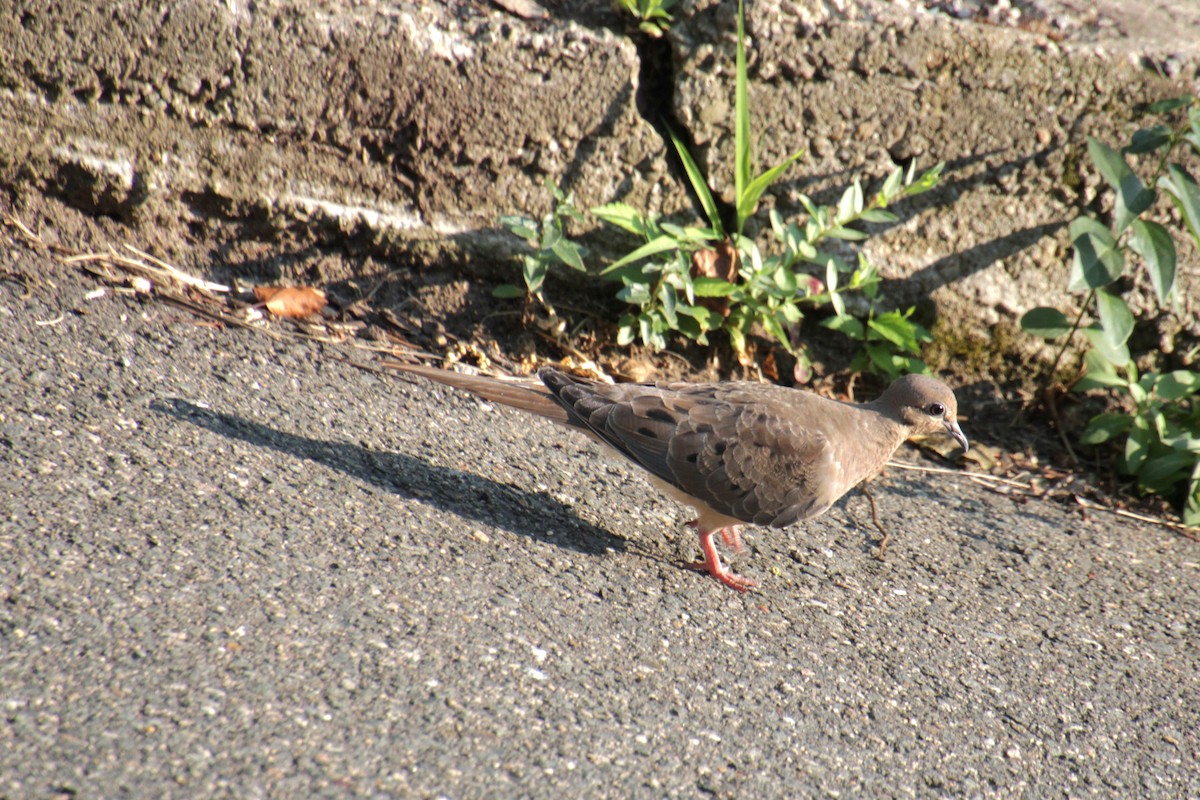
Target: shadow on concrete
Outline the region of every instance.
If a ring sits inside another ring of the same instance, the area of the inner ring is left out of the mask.
[[[574,510],[545,493],[533,493],[477,475],[429,463],[423,459],[400,453],[377,453],[352,444],[314,439],[283,432],[253,421],[203,408],[179,398],[152,401],[150,409],[231,439],[241,440],[255,447],[268,447],[290,456],[307,459],[406,498],[415,499],[451,513],[553,545],[591,554],[626,550],[624,540],[579,518]]]

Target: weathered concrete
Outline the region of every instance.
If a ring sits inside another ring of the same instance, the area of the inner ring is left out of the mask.
[[[639,53],[621,31],[622,19],[598,2],[549,5],[548,20],[523,20],[484,2],[242,5],[189,2],[162,9],[26,2],[0,23],[0,182],[32,222],[72,242],[98,247],[128,237],[196,269],[329,281],[383,268],[369,258],[413,261],[418,273],[469,254],[473,270],[505,257],[513,241],[496,222],[506,212],[544,213],[546,177],[575,190],[582,206],[618,199],[668,212],[691,211],[683,186],[666,171],[664,143],[638,111]],[[877,183],[899,161],[948,162],[942,188],[901,205],[902,222],[877,231],[867,250],[891,281],[886,297],[898,303],[932,300],[945,324],[983,337],[1036,303],[1066,304],[1067,222],[1094,199],[1098,184],[1083,155],[1088,134],[1116,143],[1129,133],[1137,104],[1189,89],[1196,79],[1200,15],[1185,4],[1104,3],[1083,14],[1058,3],[1022,4],[1023,12],[975,3],[824,3],[750,3],[752,103],[762,165],[804,146],[810,154],[768,200],[793,213],[798,190],[831,202],[853,178]],[[700,0],[681,4],[670,34],[677,76],[667,92],[640,101],[650,117],[672,106],[718,186],[729,181],[734,4]],[[1193,285],[1197,254],[1185,249],[1183,280]],[[84,212],[73,221],[57,201]],[[1186,304],[1184,321],[1200,316]]]

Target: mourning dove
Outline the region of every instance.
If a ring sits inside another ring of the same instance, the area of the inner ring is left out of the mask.
[[[485,399],[542,416],[564,426],[586,432],[647,472],[651,483],[672,498],[695,509],[699,516],[688,524],[699,536],[703,559],[686,566],[704,570],[725,585],[742,592],[757,584],[724,568],[712,537],[718,533],[735,552],[742,548],[737,526],[743,522],[780,528],[821,515],[846,492],[877,473],[900,445],[910,437],[948,432],[966,451],[968,443],[956,420],[957,404],[953,393],[942,381],[923,375],[907,375],[893,382],[877,400],[862,404],[840,402],[805,391],[769,384],[742,382],[703,383],[603,384],[577,378],[550,367],[537,372],[542,385],[458,373],[429,367],[392,362],[387,365],[469,392]]]

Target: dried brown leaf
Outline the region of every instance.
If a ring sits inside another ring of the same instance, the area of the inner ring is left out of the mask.
[[[284,287],[258,286],[254,288],[255,297],[263,303],[269,312],[278,317],[301,318],[321,311],[326,304],[326,296],[322,291],[312,287]]]
[[[738,271],[738,251],[727,238],[714,248],[695,251],[692,256],[690,273],[693,278],[699,277],[716,278],[732,283],[736,282]],[[723,316],[729,316],[729,299],[720,297],[706,297],[697,299],[701,305]]]

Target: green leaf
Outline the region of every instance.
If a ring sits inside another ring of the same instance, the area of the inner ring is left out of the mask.
[[[893,353],[887,345],[867,343],[863,346],[869,358],[871,366],[877,371],[882,373],[891,379],[895,379],[899,374],[903,365],[902,360]]]
[[[897,215],[889,211],[882,209],[867,209],[860,215],[860,219],[867,222],[880,223],[892,223],[898,220]]]
[[[1128,474],[1136,474],[1145,462],[1149,455],[1153,437],[1148,421],[1143,417],[1133,417],[1133,425],[1126,440],[1122,466],[1124,472]]]
[[[1071,329],[1071,323],[1063,313],[1057,309],[1048,307],[1037,307],[1025,313],[1020,320],[1020,326],[1028,334],[1046,339],[1055,339],[1068,333]]]
[[[623,265],[617,269],[606,271],[603,276],[607,281],[618,281],[623,284],[652,282],[656,280],[656,276],[661,270],[662,264],[658,262],[640,263]]]
[[[1185,223],[1198,247],[1200,247],[1200,186],[1185,168],[1173,163],[1167,166],[1168,175],[1159,179],[1159,185],[1169,192],[1181,212]]]
[[[844,191],[839,201],[837,212],[835,219],[841,224],[851,220],[863,210],[863,194],[861,184],[857,180]]]
[[[631,205],[623,203],[612,203],[591,208],[590,213],[607,222],[639,236],[647,236],[647,229],[645,216]]]
[[[1176,272],[1176,249],[1170,233],[1159,223],[1139,219],[1132,224],[1132,235],[1129,241],[1130,248],[1144,260],[1159,302],[1165,304],[1173,291]]]
[[[625,346],[631,344],[635,339],[637,335],[637,320],[632,314],[623,314],[619,319],[617,341],[618,345]]]
[[[1155,384],[1155,390],[1158,396],[1166,400],[1175,400],[1200,391],[1200,373],[1184,370],[1176,370],[1159,376]]]
[[[933,188],[939,183],[941,174],[945,166],[945,162],[940,162],[927,170],[915,181],[910,182],[906,187],[904,193],[905,196],[911,196],[925,192]],[[915,160],[911,163],[915,168]]]
[[[742,0],[738,0],[737,13],[737,28],[735,86],[735,196],[737,200],[737,210],[738,233],[741,233],[741,226],[744,219],[742,212],[743,201],[752,173],[751,137],[749,115],[747,66],[745,49],[744,6]]]
[[[555,214],[561,217],[568,217],[580,221],[584,221],[584,216],[573,204],[573,198],[569,197],[564,201],[557,204],[555,208]]]
[[[689,338],[698,342],[705,338],[705,332],[701,325],[695,318],[688,316],[682,316],[677,319],[678,324],[675,329]]]
[[[1166,419],[1165,414],[1161,411],[1157,411],[1155,415],[1155,427],[1160,440],[1163,444],[1173,449],[1181,451],[1190,451],[1196,457],[1200,457],[1200,431],[1177,424]]]
[[[839,274],[836,263],[832,258],[826,261],[826,291],[828,292],[830,302],[837,316],[841,317],[846,315],[844,300],[841,294],[837,289],[839,280],[838,277]]]
[[[1080,437],[1080,443],[1087,445],[1098,445],[1126,432],[1133,426],[1133,419],[1130,415],[1118,413],[1103,413],[1092,418]]]
[[[1140,179],[1131,169],[1121,153],[1096,139],[1088,137],[1088,152],[1104,178],[1117,193],[1116,222],[1116,231],[1122,231],[1140,214],[1149,208],[1154,199],[1154,192],[1146,188]]]
[[[787,157],[784,161],[761,174],[748,183],[739,196],[737,204],[737,216],[740,223],[752,216],[763,193],[786,169],[803,155],[804,151],[801,149]]]
[[[537,223],[533,220],[523,216],[517,215],[505,215],[500,218],[500,222],[515,235],[527,240],[536,240],[538,236]]]
[[[918,332],[923,329],[898,312],[892,311],[880,315],[868,321],[868,327],[887,340],[906,351],[914,353],[919,352]]]
[[[1124,268],[1124,257],[1112,233],[1097,221],[1089,217],[1082,216],[1075,219],[1069,226],[1074,248],[1073,267],[1068,289],[1072,291],[1084,291],[1107,286],[1120,276]]]
[[[1096,324],[1082,329],[1095,351],[1116,367],[1123,367],[1129,364],[1131,359],[1128,347],[1124,344],[1113,346],[1107,333]]]
[[[522,266],[522,272],[524,281],[530,293],[536,293],[540,291],[543,284],[546,273],[546,265],[538,259],[532,256],[528,256],[523,259]]]
[[[1129,381],[1125,387],[1131,398],[1139,408],[1145,405],[1149,397],[1148,391],[1144,386],[1137,382]]]
[[[633,305],[644,306],[650,302],[651,298],[650,288],[648,284],[642,283],[635,283],[625,286],[616,293],[616,297],[622,301]]]
[[[674,329],[678,327],[678,319],[676,315],[677,297],[674,287],[665,282],[660,285],[658,296],[661,306],[661,310],[663,317],[670,328]]]
[[[741,330],[736,327],[730,326],[725,326],[729,336],[731,345],[738,354],[744,353],[746,348],[745,335]]]
[[[903,183],[903,168],[897,166],[889,175],[880,191],[882,196],[889,201],[897,195],[901,191]]]
[[[648,312],[644,312],[638,316],[638,323],[640,336],[643,344],[657,350],[662,349],[665,345],[665,339],[657,329],[659,321],[654,314]]]
[[[673,129],[668,128],[669,134],[683,165],[689,181],[703,208],[710,224],[720,237],[724,239],[724,231],[714,198],[698,166],[682,141],[675,133]]]
[[[861,341],[865,335],[865,330],[862,322],[853,317],[840,315],[827,318],[820,323],[823,327],[840,332],[850,338]]]
[[[773,279],[777,287],[783,292],[785,296],[792,296],[796,294],[799,285],[796,273],[790,269],[783,267],[779,267],[773,274]]]
[[[1164,114],[1190,105],[1194,99],[1191,95],[1183,95],[1178,97],[1166,99],[1154,102],[1147,107],[1147,112],[1153,114]]]
[[[713,330],[720,327],[724,318],[720,314],[700,305],[679,305],[676,310],[678,314],[687,316],[696,320],[703,331]]]
[[[1200,526],[1200,460],[1198,460],[1194,467],[1190,478],[1182,514],[1182,518],[1185,524],[1191,526]]]
[[[550,247],[551,252],[564,264],[578,271],[587,271],[582,259],[581,249],[577,244],[564,237],[559,237]]]
[[[1098,388],[1125,388],[1129,382],[1117,373],[1112,363],[1104,355],[1093,349],[1085,355],[1085,361],[1086,369],[1084,377],[1076,383],[1073,390],[1078,392],[1082,392]]]
[[[693,280],[694,294],[698,297],[729,297],[738,287],[734,284],[722,279],[710,277],[698,277]]]
[[[682,226],[664,222],[660,226],[664,233],[668,234],[679,243],[698,244],[704,244],[721,238],[710,228],[701,228],[694,226]]]
[[[851,228],[838,226],[829,230],[826,235],[832,238],[849,241],[860,241],[868,238],[867,234]]]
[[[795,302],[784,302],[777,310],[787,323],[792,325],[796,325],[803,319],[803,315]]]
[[[677,248],[678,244],[676,240],[669,236],[664,235],[650,241],[613,263],[601,271],[600,275],[606,275],[625,266],[644,258]]]
[[[1114,350],[1124,346],[1132,332],[1134,328],[1135,321],[1132,313],[1122,298],[1105,289],[1101,289],[1096,292],[1097,306],[1101,325],[1109,346]]]
[[[760,321],[767,333],[774,336],[788,352],[792,352],[792,346],[791,341],[783,325],[777,316],[773,314],[767,314],[762,317]]]
[[[1152,127],[1138,130],[1133,134],[1130,144],[1122,150],[1126,153],[1141,154],[1152,152],[1170,144],[1171,138],[1171,131],[1168,126],[1159,124]]]
[[[1197,460],[1197,456],[1186,452],[1174,451],[1151,457],[1142,465],[1137,474],[1139,483],[1147,489],[1160,494],[1169,493],[1174,486],[1187,478]]]
[[[495,287],[492,291],[492,296],[501,299],[513,299],[525,296],[526,292],[524,289],[512,284],[502,284]]]

